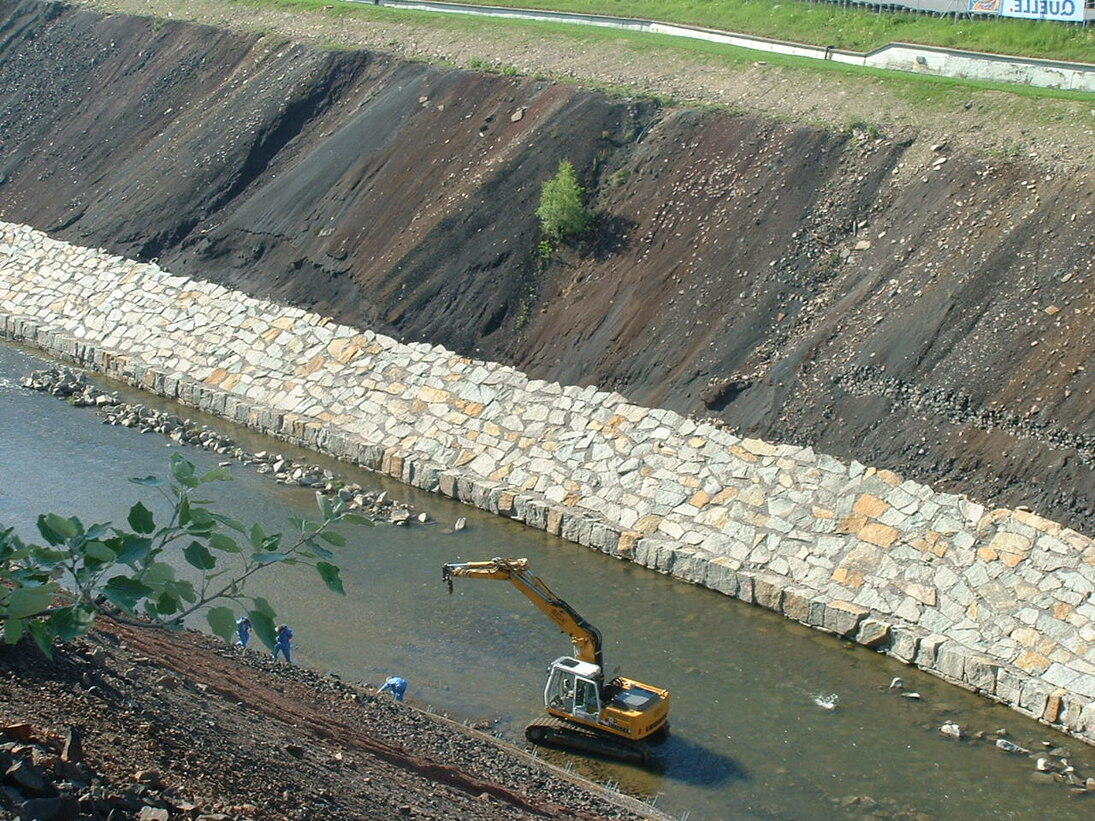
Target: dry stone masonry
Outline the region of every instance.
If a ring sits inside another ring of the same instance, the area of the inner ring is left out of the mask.
[[[104,253],[57,242],[28,227],[0,223],[0,333],[161,394],[611,554],[771,609],[797,621],[883,651],[1095,744],[1095,541],[1025,510],[990,510],[961,496],[937,493],[891,472],[840,461],[809,449],[745,439],[666,410],[631,405],[619,394],[534,380],[509,367],[469,359],[426,344],[405,344],[301,310],[267,302]]]

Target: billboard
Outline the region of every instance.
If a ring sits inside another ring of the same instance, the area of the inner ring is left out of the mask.
[[[969,0],[968,12],[979,14],[996,14],[1002,16],[1017,18],[1083,22],[1085,0]]]
[[[1000,15],[1019,18],[1082,22],[1084,18],[1084,0],[1000,0]]]

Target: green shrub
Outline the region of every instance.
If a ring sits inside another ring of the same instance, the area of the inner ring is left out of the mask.
[[[578,184],[573,165],[567,160],[562,160],[559,165],[557,174],[543,184],[539,207],[535,211],[541,222],[542,233],[551,242],[558,242],[584,233],[590,222],[590,215],[582,201],[583,190]]]

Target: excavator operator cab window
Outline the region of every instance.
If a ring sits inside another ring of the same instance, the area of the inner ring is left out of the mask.
[[[585,679],[577,679],[576,701],[576,711],[583,712],[593,716],[599,715],[600,711],[600,706],[596,684],[592,681]]]
[[[575,693],[575,676],[557,668],[553,672],[547,688],[547,706],[563,711],[571,715],[574,711]]]

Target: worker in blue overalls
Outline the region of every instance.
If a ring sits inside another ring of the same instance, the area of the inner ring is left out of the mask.
[[[276,631],[275,642],[273,653],[273,659],[277,661],[279,653],[283,654],[287,664],[291,664],[291,640],[293,636],[293,632],[288,626],[283,624],[277,627]]]
[[[239,647],[246,648],[250,637],[252,626],[250,619],[245,616],[236,621],[237,635],[237,639],[235,645]]]
[[[397,676],[391,676],[385,682],[378,692],[381,693],[388,691],[392,693],[396,701],[402,702],[408,685],[407,681],[401,677]]]

